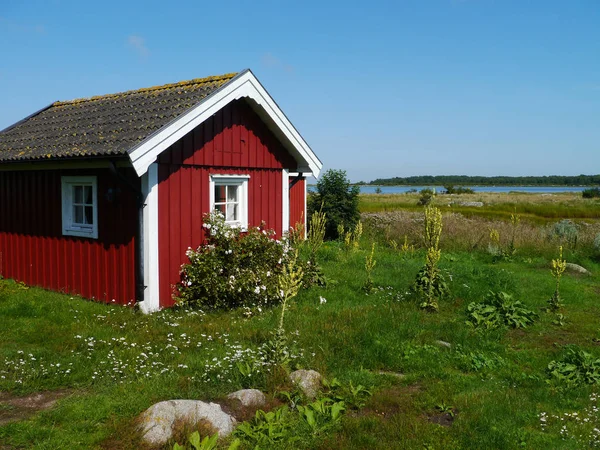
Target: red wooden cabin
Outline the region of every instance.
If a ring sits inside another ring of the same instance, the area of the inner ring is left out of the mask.
[[[247,71],[85,99],[54,103],[0,132],[0,276],[47,288],[108,302],[128,303],[139,302],[143,311],[149,312],[173,305],[172,286],[179,280],[179,268],[186,260],[185,251],[202,243],[202,214],[219,208],[233,226],[257,226],[263,221],[280,235],[306,217],[306,176],[318,176],[322,164],[251,71]]]

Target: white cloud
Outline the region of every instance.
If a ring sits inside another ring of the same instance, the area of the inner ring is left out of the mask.
[[[127,43],[129,47],[134,51],[141,57],[147,57],[150,53],[150,52],[146,45],[145,40],[143,37],[136,35],[130,35],[127,39]]]

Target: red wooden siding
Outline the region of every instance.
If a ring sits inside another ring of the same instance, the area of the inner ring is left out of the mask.
[[[305,204],[305,199],[306,179],[301,177],[290,189],[290,217],[289,226],[295,229],[297,223],[305,224],[306,214],[304,210]],[[290,176],[290,184],[294,181],[294,177]]]
[[[134,242],[137,223],[137,207],[134,194],[111,175],[108,170],[48,170],[44,171],[30,171],[0,172],[0,275],[33,285],[108,302],[114,300],[123,304],[135,299],[135,261]],[[81,238],[62,235],[61,175],[96,175],[98,192],[98,239]],[[121,189],[116,201],[112,202],[106,198],[106,192],[111,189]],[[132,171],[126,171],[134,183],[136,179]]]
[[[227,106],[173,145],[159,156],[158,188],[159,220],[159,255],[160,307],[172,306],[173,287],[179,280],[180,265],[188,261],[185,254],[188,247],[197,248],[203,241],[202,214],[209,211],[209,182],[211,174],[242,174],[251,176],[248,182],[248,218],[250,226],[258,226],[263,221],[280,236],[282,232],[282,195],[283,169],[296,170],[296,163],[262,121],[242,99]]]

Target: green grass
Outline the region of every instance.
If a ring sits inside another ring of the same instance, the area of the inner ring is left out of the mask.
[[[565,275],[561,286],[567,324],[563,327],[552,326],[552,316],[542,311],[554,288],[547,259],[517,253],[513,261],[494,263],[485,252],[443,252],[441,267],[452,275],[451,298],[441,302],[439,314],[422,313],[405,294],[423,261],[422,249],[406,256],[378,244],[373,278],[379,292],[367,296],[360,290],[365,280],[364,262],[371,246],[366,237],[360,250],[349,251],[336,242],[326,244],[319,255],[329,286],[301,291],[286,317],[286,328],[297,341],[296,366],[317,369],[327,377],[372,386],[374,395],[364,409],[347,415],[335,432],[305,438],[288,444],[286,448],[416,448],[585,448],[571,433],[563,440],[557,427],[541,430],[539,413],[558,414],[581,411],[589,405],[593,385],[567,389],[548,382],[545,369],[550,361],[559,358],[566,344],[575,344],[598,357],[600,352],[594,338],[600,338],[598,293],[600,265],[589,259],[584,260],[594,276]],[[0,391],[21,395],[47,390],[69,389],[69,395],[58,402],[56,406],[29,419],[0,426],[0,443],[18,448],[139,448],[134,431],[134,417],[157,401],[176,398],[215,400],[248,384],[233,364],[214,367],[215,362],[235,357],[236,345],[255,351],[268,340],[278,321],[279,308],[248,318],[239,311],[195,314],[172,310],[145,317],[128,308],[100,304],[34,288],[26,289],[8,280],[0,292]],[[528,329],[476,333],[465,324],[466,304],[480,300],[489,289],[507,291],[540,315],[537,321]],[[446,407],[455,411],[454,423],[448,428],[431,421]],[[275,384],[266,376],[255,376],[253,386],[272,392]],[[437,344],[439,339],[452,344],[450,350]]]
[[[517,212],[525,220],[539,224],[543,224],[563,219],[586,220],[600,220],[600,201],[596,199],[583,199],[579,193],[537,194],[515,193],[483,193],[452,195],[442,194],[435,197],[434,204],[445,212],[455,212],[471,217],[478,217],[495,220],[509,220],[511,215]],[[405,194],[360,194],[360,208],[362,212],[371,212],[394,211],[399,209],[411,211],[420,211],[423,207],[418,205],[419,193],[409,193]],[[483,202],[483,207],[465,206],[460,204],[467,202]]]

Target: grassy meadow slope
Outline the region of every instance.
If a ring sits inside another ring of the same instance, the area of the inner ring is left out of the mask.
[[[361,449],[365,448],[440,449],[586,448],[600,445],[600,419],[595,409],[597,386],[592,383],[575,384],[549,375],[548,366],[576,349],[589,353],[591,360],[600,357],[600,303],[600,251],[593,248],[600,205],[567,196],[550,197],[513,195],[435,198],[444,211],[441,266],[450,281],[450,297],[440,302],[439,314],[423,313],[407,293],[425,257],[421,244],[422,213],[414,195],[361,195],[361,206],[365,213],[365,230],[359,248],[347,248],[342,242],[326,242],[318,256],[329,285],[301,291],[284,320],[294,341],[293,366],[318,370],[330,379],[368,386],[373,394],[363,408],[347,412],[340,423],[324,432],[314,432],[299,425],[273,448]],[[287,387],[278,374],[263,372],[246,376],[243,363],[261,358],[261,348],[278,325],[279,307],[256,314],[171,310],[144,317],[133,309],[101,304],[0,280],[0,448],[76,449],[81,448],[141,448],[135,429],[135,416],[157,401],[176,398],[216,400],[241,387],[257,387],[272,395]],[[535,322],[527,328],[477,331],[466,324],[468,304],[481,301],[489,290],[508,292],[537,314]],[[562,243],[567,260],[584,265],[592,275],[565,272],[561,285],[563,324],[556,324],[556,315],[543,311],[555,288],[549,265]],[[55,407],[10,422],[2,420],[16,411],[6,399],[47,391],[62,393]],[[515,232],[516,253],[499,259],[488,252],[491,228],[499,230],[501,247],[508,245]],[[565,217],[577,218],[578,241],[551,233],[554,223]],[[365,262],[373,241],[375,245],[374,293],[364,294]],[[483,208],[447,206],[452,201],[484,201]],[[509,223],[515,206],[522,219],[517,226]],[[600,360],[586,368],[600,377]]]

